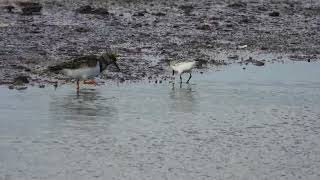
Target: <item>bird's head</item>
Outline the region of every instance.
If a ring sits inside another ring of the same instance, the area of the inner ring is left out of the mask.
[[[110,65],[112,64],[116,67],[119,72],[120,70],[120,69],[117,63],[117,58],[120,56],[113,52],[106,52],[108,53],[103,53],[102,56],[103,61],[106,65]]]

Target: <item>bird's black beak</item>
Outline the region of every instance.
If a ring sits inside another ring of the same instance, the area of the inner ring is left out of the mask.
[[[174,76],[175,72],[173,69],[172,75]]]
[[[117,63],[118,62],[114,62],[114,65],[117,69],[119,73],[121,71]]]

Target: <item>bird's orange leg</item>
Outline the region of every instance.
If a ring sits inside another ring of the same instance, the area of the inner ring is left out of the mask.
[[[84,80],[84,84],[91,84],[96,86],[97,84],[98,83],[94,80]]]

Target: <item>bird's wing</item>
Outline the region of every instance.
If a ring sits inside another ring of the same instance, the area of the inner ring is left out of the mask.
[[[53,66],[49,66],[48,69],[48,70],[52,72],[56,72],[60,71],[64,69],[77,69],[83,67],[95,67],[97,63],[98,59],[99,58],[95,55],[86,55],[88,56],[83,56],[73,59],[69,61],[64,62]]]

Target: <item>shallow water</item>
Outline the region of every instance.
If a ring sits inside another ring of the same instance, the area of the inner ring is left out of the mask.
[[[269,64],[265,67],[246,66],[246,71],[240,66],[229,66],[217,72],[206,72],[202,74],[194,74],[190,85],[184,84],[180,87],[179,83],[173,84],[166,82],[159,84],[142,83],[110,84],[89,89],[83,89],[77,96],[72,85],[65,85],[58,88],[48,87],[44,89],[32,87],[24,91],[9,90],[5,87],[0,87],[0,179],[149,179],[319,179],[320,155],[320,63],[289,63],[287,64]]]

